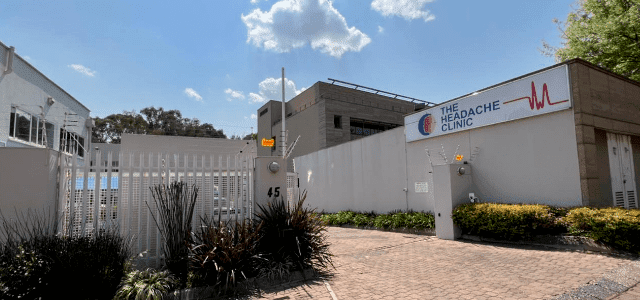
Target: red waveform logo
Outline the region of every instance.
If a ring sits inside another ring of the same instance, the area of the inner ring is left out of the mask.
[[[524,99],[528,99],[531,110],[535,109],[539,110],[545,106],[545,98],[549,105],[554,105],[565,102],[569,101],[569,99],[556,102],[551,102],[549,96],[547,85],[545,82],[543,85],[542,96],[542,100],[538,101],[535,85],[533,81],[531,83],[531,97],[527,96],[507,101],[502,104],[506,104]]]

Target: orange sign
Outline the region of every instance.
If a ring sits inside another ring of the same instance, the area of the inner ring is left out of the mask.
[[[458,155],[454,158],[458,161],[461,161],[463,159],[463,155]]]
[[[274,141],[275,143],[274,139],[269,139],[263,138],[261,142],[261,145],[264,147],[273,147],[274,145]]]

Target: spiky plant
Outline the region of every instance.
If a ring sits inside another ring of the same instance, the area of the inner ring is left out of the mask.
[[[198,193],[198,187],[194,185],[189,188],[185,182],[174,182],[169,185],[158,185],[150,187],[159,215],[158,219],[156,219],[154,210],[147,204],[155,223],[161,234],[164,244],[163,250],[167,269],[179,279],[182,286],[186,283],[188,272],[188,255],[189,253],[188,244],[191,234],[191,226],[193,218],[193,214]]]
[[[0,299],[27,299],[50,298],[79,299],[112,299],[124,274],[125,264],[131,253],[129,240],[120,236],[117,227],[110,227],[94,230],[90,236],[74,236],[67,232],[65,236],[58,233],[59,220],[51,214],[29,211],[25,214],[19,214],[16,220],[7,220],[0,212],[0,275],[0,282],[4,282],[0,291]],[[75,284],[73,289],[68,288],[69,281]]]
[[[329,265],[333,266],[332,259],[325,233],[326,228],[323,222],[313,209],[305,208],[303,203],[306,199],[306,190],[292,208],[288,207],[282,198],[269,201],[266,206],[258,205],[260,211],[255,216],[263,223],[261,229],[261,239],[259,245],[259,252],[264,254],[268,260],[285,265],[292,262],[296,269],[304,269],[310,267],[316,270],[327,270]]]
[[[149,268],[143,271],[133,271],[127,274],[124,279],[121,286],[114,299],[119,300],[144,300],[148,299],[159,300],[173,289],[177,282],[168,271],[157,271]]]
[[[214,218],[204,217],[201,221],[201,228],[194,233],[192,241],[189,246],[191,267],[197,279],[194,285],[206,285],[214,287],[218,294],[229,291],[229,287],[236,287],[237,283],[253,275],[256,262],[256,248],[260,232],[260,225],[248,220],[239,223],[221,222],[219,217],[216,222]]]

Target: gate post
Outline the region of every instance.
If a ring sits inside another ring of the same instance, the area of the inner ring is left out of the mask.
[[[469,202],[469,192],[473,192],[473,183],[471,175],[471,166],[467,164],[448,164],[433,166],[434,196],[436,236],[441,239],[453,240],[461,236],[461,230],[454,224],[451,216],[453,209],[460,204]]]
[[[254,203],[262,205],[264,207],[274,197],[278,199],[282,197],[285,203],[287,203],[287,170],[286,159],[279,157],[255,157],[255,164]],[[254,209],[258,209],[257,204]]]

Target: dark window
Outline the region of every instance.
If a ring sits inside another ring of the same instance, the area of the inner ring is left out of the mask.
[[[15,112],[11,112],[10,119],[10,126],[9,135],[13,137],[15,137],[15,131],[14,133],[15,127],[15,117],[16,113]]]
[[[351,141],[362,137],[371,135],[400,126],[400,125],[378,122],[351,118],[350,127]]]
[[[341,116],[337,115],[335,115],[334,118],[334,128],[342,128]]]
[[[16,128],[16,130],[15,137],[22,140],[29,142],[30,138],[30,127],[31,119],[29,115],[22,113],[17,113]]]
[[[276,136],[273,136],[272,138],[274,142],[272,147],[271,150],[274,151],[276,150],[277,145]]]
[[[261,113],[260,111],[260,116],[262,116],[268,112],[268,108],[265,108]]]
[[[28,142],[53,148],[53,135],[54,125],[38,117],[22,111],[18,109],[13,108],[10,117],[9,136]]]
[[[84,138],[82,137],[77,137],[77,146],[78,156],[83,157],[84,157]]]

